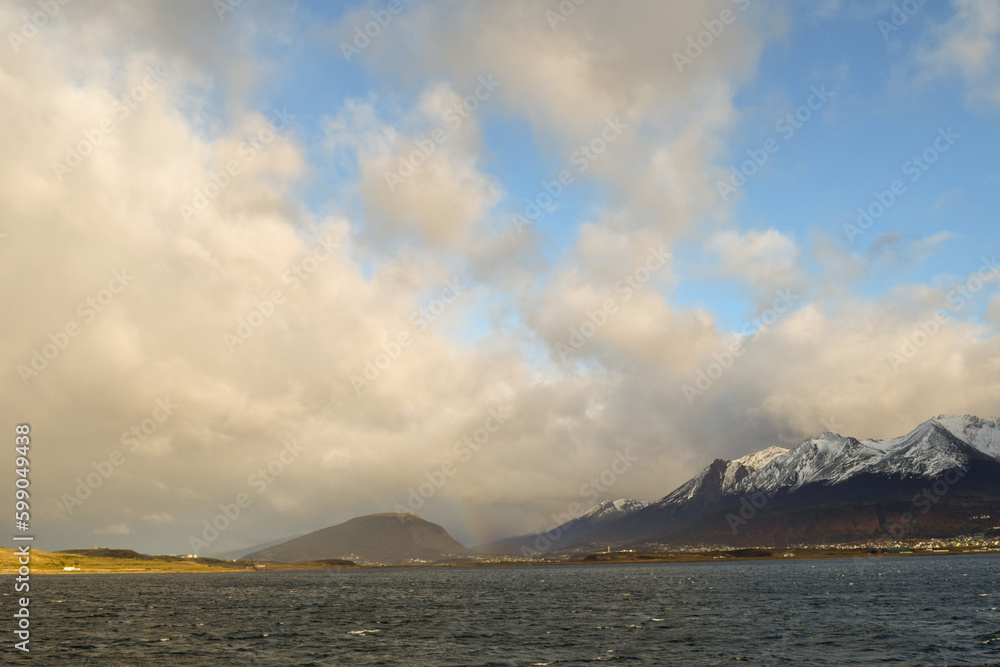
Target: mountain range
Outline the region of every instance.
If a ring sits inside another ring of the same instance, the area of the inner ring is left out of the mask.
[[[520,535],[477,547],[476,553],[529,556],[600,551],[610,548],[657,549],[687,545],[749,546],[784,543],[813,544],[942,537],[999,530],[1000,518],[1000,421],[968,416],[938,416],[898,438],[862,440],[827,432],[788,449],[774,445],[733,460],[716,459],[691,479],[651,504],[628,498],[602,502],[584,514],[546,532]],[[470,556],[474,553],[453,539],[444,528],[412,514],[386,513],[361,517],[252,552],[248,558],[289,562],[338,558],[359,562],[388,563],[446,560]]]
[[[732,461],[718,458],[690,480],[656,502],[601,525],[580,540],[560,541],[559,549],[590,550],[607,546],[638,545],[723,544],[738,546],[781,542],[824,543],[893,538],[945,537],[988,529],[1000,521],[974,517],[993,516],[1000,520],[1000,421],[967,416],[942,416],[926,421],[902,438],[861,440],[827,432],[789,449],[770,447]]]
[[[578,542],[595,533],[601,526],[614,522],[648,506],[648,503],[628,498],[622,498],[614,501],[605,501],[592,508],[581,516],[563,524],[547,533],[522,535],[508,538],[475,548],[477,552],[505,554],[521,554],[523,550],[549,551]]]

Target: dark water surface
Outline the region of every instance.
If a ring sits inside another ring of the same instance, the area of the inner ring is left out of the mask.
[[[197,574],[35,575],[31,577],[32,652],[27,657],[14,650],[9,614],[13,609],[13,577],[0,577],[5,621],[0,663],[30,662],[45,665],[556,665],[599,663],[641,665],[803,664],[820,665],[1000,665],[1000,556],[954,556],[721,563],[431,569],[407,569]]]

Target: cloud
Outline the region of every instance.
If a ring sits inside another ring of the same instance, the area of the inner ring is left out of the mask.
[[[871,244],[865,254],[869,261],[888,265],[894,268],[904,265],[913,265],[924,261],[935,254],[943,244],[957,236],[951,232],[942,231],[907,243],[902,234],[894,232],[879,235]]]
[[[931,205],[931,209],[936,212],[937,212],[946,207],[957,198],[961,196],[962,190],[959,188],[954,188],[944,193]]]
[[[984,316],[986,320],[996,323],[1000,323],[1000,294],[994,294],[990,299],[989,304]]]
[[[495,105],[528,120],[541,144],[569,163],[575,152],[599,140],[608,122],[619,121],[628,127],[620,137],[587,166],[585,178],[601,180],[617,200],[629,203],[634,224],[646,226],[655,224],[672,233],[687,231],[698,217],[714,209],[714,158],[722,148],[722,136],[739,120],[731,102],[735,86],[752,75],[766,34],[780,29],[780,15],[759,5],[740,11],[730,2],[713,2],[700,5],[667,4],[646,0],[631,4],[629,12],[595,2],[580,6],[566,20],[552,24],[545,11],[560,12],[558,2],[463,3],[451,1],[418,4],[394,19],[392,38],[376,40],[364,51],[364,62],[386,80],[402,85],[448,78],[456,91],[472,90],[480,76],[490,75],[502,82]],[[688,69],[674,66],[676,52],[682,52],[691,36],[705,29],[703,21],[717,20],[721,10],[734,11],[734,20]],[[332,33],[340,36],[358,22],[361,15],[345,15]]]
[[[925,258],[935,253],[940,245],[954,238],[956,234],[946,231],[941,231],[913,242],[907,248],[907,254],[920,258]]]
[[[762,290],[767,292],[802,284],[803,275],[799,266],[800,249],[795,240],[772,228],[762,232],[754,230],[741,234],[735,231],[724,231],[713,234],[705,244],[706,249],[718,256],[717,271],[723,276],[735,278],[757,290]]]
[[[107,525],[106,527],[94,530],[94,534],[99,535],[109,535],[114,536],[131,535],[133,533],[129,526],[123,523]]]
[[[876,259],[886,253],[900,246],[903,240],[902,235],[897,232],[882,233],[872,242],[867,251],[867,255],[872,259]]]
[[[368,229],[372,240],[384,244],[396,238],[414,237],[432,245],[458,249],[469,243],[473,232],[500,198],[499,184],[477,169],[480,140],[476,109],[488,103],[502,83],[483,76],[469,95],[464,97],[444,83],[431,84],[420,96],[415,109],[396,122],[413,129],[407,133],[379,118],[371,103],[349,101],[339,115],[327,121],[327,147],[334,152],[353,147],[356,152]]]
[[[956,71],[960,73],[965,83],[967,96],[972,103],[1000,104],[1000,76],[996,64],[1000,50],[1000,7],[990,0],[953,0],[954,15],[934,31],[932,43],[917,52],[917,59],[927,76],[940,77]]]

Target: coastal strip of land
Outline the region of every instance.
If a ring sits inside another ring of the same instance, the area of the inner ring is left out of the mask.
[[[354,562],[335,559],[294,563],[282,563],[272,562],[260,564],[249,561],[239,561],[171,555],[146,555],[124,549],[85,549],[51,552],[31,549],[31,574],[155,573],[228,572],[267,570],[335,569],[355,566]],[[16,551],[12,549],[0,548],[0,574],[17,574],[19,566]]]
[[[603,552],[555,559],[523,560],[505,560],[482,557],[449,560],[433,563],[413,563],[390,565],[358,565],[350,561],[335,559],[298,562],[260,562],[168,555],[146,555],[123,549],[87,549],[53,552],[33,550],[31,554],[32,573],[44,574],[168,573],[315,570],[396,567],[477,567],[559,565],[592,565],[658,563],[678,563],[820,559],[906,557],[989,554],[998,555],[1000,550],[951,546],[938,549],[889,548],[885,549],[805,548],[783,549],[740,549],[688,552],[646,552],[624,551]],[[0,548],[0,575],[18,573],[18,562],[15,550]]]

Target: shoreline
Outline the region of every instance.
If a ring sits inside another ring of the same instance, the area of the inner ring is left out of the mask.
[[[806,548],[802,549],[740,549],[697,552],[601,552],[571,559],[527,561],[463,561],[383,565],[335,563],[312,561],[288,563],[272,562],[257,563],[256,569],[247,561],[220,561],[210,558],[211,564],[176,557],[111,558],[94,556],[77,556],[61,552],[32,552],[31,574],[42,575],[161,574],[252,572],[263,574],[274,572],[320,570],[345,570],[502,567],[524,567],[586,565],[592,566],[685,563],[754,562],[837,559],[848,558],[895,558],[967,555],[983,556],[1000,555],[1000,550],[958,547],[940,549],[904,551],[896,550],[874,553],[861,549]],[[18,575],[18,565],[13,561],[13,550],[0,549],[0,576]],[[69,560],[78,568],[70,571],[63,569]]]

